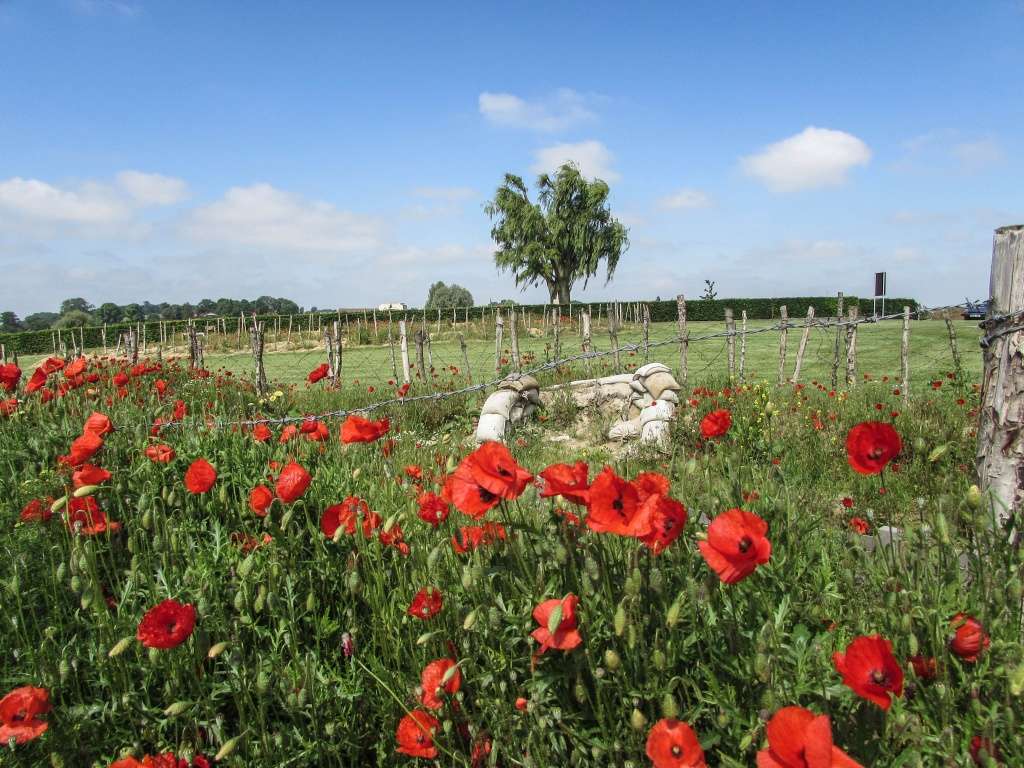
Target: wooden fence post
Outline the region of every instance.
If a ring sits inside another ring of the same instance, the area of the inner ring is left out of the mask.
[[[781,386],[785,380],[785,367],[787,350],[788,332],[788,312],[786,304],[780,307],[780,335],[779,358],[779,364],[777,380],[777,385]]]
[[[848,386],[852,386],[856,384],[856,343],[858,307],[854,305],[849,308],[849,323],[846,327],[847,360],[846,367],[846,382]]]
[[[739,367],[738,374],[740,383],[745,383],[745,363],[747,339],[747,323],[748,317],[747,312],[745,309],[741,311],[740,351],[739,356]]]
[[[255,381],[257,392],[260,396],[264,396],[267,391],[267,382],[263,360],[264,338],[264,326],[262,322],[257,322],[254,317],[250,330],[250,340],[254,362],[255,374]]]
[[[616,371],[621,371],[620,353],[619,349],[618,332],[620,321],[619,304],[615,301],[609,309],[608,318],[608,330],[613,352]]]
[[[831,386],[832,390],[836,390],[838,386],[838,370],[840,358],[840,351],[843,335],[843,326],[841,325],[843,317],[843,293],[839,291],[837,297],[836,328],[836,333],[834,353],[831,375]]]
[[[554,338],[554,360],[561,360],[561,352],[560,329],[561,322],[560,309],[557,305],[552,310],[553,315],[552,318]]]
[[[650,318],[649,305],[643,303],[642,308],[642,341],[644,362],[649,363],[649,354],[650,342],[649,338],[650,324]]]
[[[814,319],[815,311],[813,306],[809,306],[808,308],[804,326],[798,348],[794,372],[791,380],[794,384],[798,383],[801,371],[804,356],[810,332]]]
[[[946,316],[945,320],[954,366],[955,375],[958,383],[962,383],[963,374],[961,357],[958,348],[956,333],[951,320]]]
[[[403,383],[407,384],[411,384],[411,377],[409,361],[408,338],[407,339],[406,321],[403,319],[399,321],[399,339],[402,365],[403,379]]]
[[[903,313],[902,335],[901,346],[901,392],[905,402],[909,399],[909,380],[910,376],[909,359],[910,315],[910,306],[903,306]]]
[[[467,345],[463,334],[459,332],[458,337],[461,350],[463,363],[465,374],[469,383],[472,384],[472,376],[468,354]]]
[[[514,306],[509,308],[509,322],[510,340],[512,363],[515,371],[521,371],[521,362],[518,338],[516,311]]]
[[[681,384],[685,387],[688,377],[688,362],[687,358],[689,338],[687,324],[687,315],[685,297],[683,293],[676,296],[677,306],[677,330],[679,342]]]
[[[990,492],[998,519],[1002,525],[1014,519],[1024,497],[1024,322],[1024,225],[996,228],[994,235],[990,282],[990,304],[987,318],[982,324],[986,334],[982,339],[983,359],[982,387],[976,464],[982,490]]]
[[[503,340],[504,322],[503,314],[500,309],[496,309],[495,316],[495,372],[496,376],[500,376],[501,364],[501,357]]]
[[[591,352],[591,316],[589,308],[581,312],[581,327],[582,337],[581,348],[583,353],[587,355]],[[588,376],[590,376],[591,366],[591,361],[588,356],[586,359],[586,368],[588,372]]]
[[[414,332],[414,340],[416,348],[416,358],[419,374],[422,382],[426,384],[426,368],[424,352],[425,340],[425,331],[421,328]]]
[[[727,335],[727,347],[728,375],[730,383],[734,381],[735,377],[735,323],[732,308],[725,308],[725,320]]]

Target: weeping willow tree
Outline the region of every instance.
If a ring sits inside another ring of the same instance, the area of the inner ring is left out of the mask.
[[[581,279],[585,288],[588,280],[596,275],[603,260],[605,265],[606,283],[611,280],[621,255],[629,248],[627,228],[613,217],[607,203],[610,187],[601,180],[586,181],[575,164],[568,163],[561,166],[555,175],[541,174],[537,181],[537,203],[531,202],[528,190],[521,177],[508,173],[492,200],[486,204],[485,211],[495,222],[490,235],[498,247],[494,255],[496,266],[502,271],[512,271],[517,286],[523,288],[544,282],[548,288],[551,303],[569,305],[572,286]]]

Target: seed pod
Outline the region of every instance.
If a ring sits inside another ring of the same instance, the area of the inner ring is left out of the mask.
[[[89,561],[84,552],[78,557],[78,569],[80,573],[86,573],[89,569]]]
[[[164,502],[170,504],[171,495],[171,487],[166,485],[162,487],[161,496]],[[140,501],[141,504],[141,498]]]
[[[662,571],[658,568],[652,567],[649,573],[649,584],[652,591],[656,594],[661,594],[663,583],[663,576]]]
[[[80,498],[92,495],[101,486],[95,485],[84,485],[75,490],[73,493],[73,498]]]
[[[664,652],[660,649],[656,649],[652,655],[652,660],[657,670],[662,671],[667,667],[667,658]]]
[[[129,536],[126,543],[126,547],[128,552],[132,554],[136,552],[137,547],[135,537]]]
[[[81,580],[79,576],[76,575],[71,578],[70,582],[70,586],[73,592],[78,593],[81,591]]]
[[[67,503],[68,500],[66,495],[55,500],[51,505],[50,510],[52,514],[55,514],[62,510]]]
[[[141,524],[143,528],[148,531],[152,530],[153,524],[153,514],[151,510],[147,509],[143,514],[141,520]]]
[[[71,664],[65,659],[61,659],[58,666],[58,672],[61,682],[65,682],[71,671]]]
[[[281,567],[279,562],[275,561],[271,563],[270,570],[270,575],[272,579],[276,580],[280,579],[281,575]]]
[[[908,647],[909,651],[912,656],[917,654],[919,650],[919,643],[917,638],[915,634],[911,632],[908,635]]]
[[[236,591],[234,598],[233,603],[235,610],[240,612],[244,610],[245,604],[245,596],[243,588]]]
[[[473,579],[472,574],[468,567],[464,567],[461,578],[461,583],[464,589],[470,589],[473,585]]]
[[[614,616],[613,623],[616,636],[620,636],[621,637],[625,630],[627,621],[627,616],[624,606],[621,602],[617,607]]]
[[[941,544],[945,545],[949,545],[950,543],[948,524],[943,513],[940,512],[935,515],[935,524],[937,536]]]
[[[317,605],[317,601],[315,593],[311,590],[307,595],[305,603],[306,611],[310,613],[315,612]],[[350,584],[350,589],[352,588]],[[351,582],[351,579],[348,580]]]
[[[348,575],[347,582],[347,587],[351,592],[356,593],[361,589],[361,579],[358,571],[354,570]]]
[[[188,701],[179,701],[173,703],[166,708],[163,713],[167,717],[175,717],[187,711],[192,705],[192,703]]]
[[[222,484],[218,491],[218,499],[222,505],[226,505],[228,501],[228,489],[226,484]]]
[[[62,561],[58,566],[56,570],[56,576],[58,580],[62,580],[66,577],[67,571],[67,567],[66,563]]]
[[[465,618],[463,624],[463,631],[471,631],[476,622],[477,616],[477,612],[474,608]]]
[[[294,508],[291,508],[283,514],[281,518],[280,525],[281,530],[285,530],[288,526],[292,519],[294,514]]]
[[[607,649],[604,653],[604,663],[607,668],[613,671],[618,669],[621,665],[621,658],[615,650],[611,649]]]
[[[263,611],[267,598],[267,588],[265,584],[261,584],[259,587],[256,599],[253,606],[256,613],[260,613]]]
[[[64,768],[64,762],[62,757],[56,752],[52,752],[50,755],[50,762],[51,768]]]
[[[132,643],[136,639],[132,636],[127,636],[119,641],[109,650],[107,654],[109,658],[115,658],[123,653]]]
[[[433,570],[436,566],[438,560],[441,554],[442,546],[438,545],[431,550],[427,558],[427,566],[428,570]]]
[[[303,685],[298,692],[297,701],[298,706],[304,708],[308,704],[309,696],[308,690],[308,686]]]
[[[661,712],[663,718],[674,719],[678,716],[678,706],[675,697],[669,693],[665,693],[661,701]]]
[[[905,633],[909,633],[912,628],[912,620],[910,614],[906,612],[902,612],[900,620],[901,624],[901,630]]]
[[[644,732],[647,724],[647,719],[639,709],[635,708],[631,711],[630,724],[633,729],[638,732]]]
[[[574,697],[579,704],[584,704],[587,700],[587,693],[586,688],[581,680],[578,679],[574,687]]]
[[[977,510],[980,505],[982,496],[979,487],[976,485],[971,485],[965,495],[965,501],[971,509]]]
[[[631,623],[627,628],[627,646],[629,650],[633,650],[637,644],[638,634],[636,625]]]
[[[361,467],[358,467],[353,470],[352,474],[352,478],[353,480],[358,479],[361,473],[362,469]]]
[[[241,734],[225,742],[218,752],[216,754],[214,758],[215,762],[218,762],[230,756],[235,750],[242,737]]]
[[[759,680],[766,683],[769,678],[770,666],[770,659],[766,654],[762,653],[755,654],[754,665],[754,671]]]
[[[228,647],[229,643],[225,641],[221,641],[211,646],[207,653],[207,657],[210,659],[215,659],[225,651]]]
[[[671,604],[666,614],[666,624],[669,629],[673,628],[678,621],[681,609],[681,600],[682,594],[678,599]]]

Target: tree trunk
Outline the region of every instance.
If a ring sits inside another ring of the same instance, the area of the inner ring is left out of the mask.
[[[559,283],[557,287],[558,291],[558,301],[561,306],[570,306],[570,291],[571,285],[567,280]]]

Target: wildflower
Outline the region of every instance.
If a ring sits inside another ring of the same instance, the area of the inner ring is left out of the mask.
[[[350,536],[355,533],[360,507],[367,508],[365,502],[355,497],[347,497],[342,503],[328,507],[322,514],[320,521],[321,530],[327,538],[333,539],[339,527],[343,526]]]
[[[651,531],[652,527],[650,518],[649,510],[642,510],[639,501],[639,494],[635,486],[617,475],[610,467],[606,467],[597,476],[588,490],[588,496],[586,524],[594,531],[627,536],[647,536]]]
[[[852,427],[846,438],[846,448],[849,465],[858,473],[868,475],[880,473],[885,467],[902,450],[902,443],[899,435],[890,424],[883,422],[863,422]]]
[[[249,499],[249,505],[251,510],[259,517],[264,517],[268,514],[268,510],[274,500],[274,496],[270,489],[263,485],[258,485],[250,492]]]
[[[646,754],[656,768],[705,768],[706,764],[703,752],[695,732],[688,724],[673,718],[666,718],[656,722],[649,732],[646,744]]]
[[[723,582],[730,584],[738,582],[753,572],[757,566],[768,562],[771,552],[771,544],[765,536],[768,528],[767,523],[756,514],[735,508],[719,514],[708,526],[707,540],[698,542],[699,550],[707,563]]]
[[[155,463],[170,463],[176,456],[175,450],[170,445],[163,444],[148,445],[144,451],[145,456]]]
[[[442,497],[431,491],[420,494],[417,499],[418,509],[418,516],[423,520],[435,528],[449,516],[449,505]]]
[[[445,658],[430,662],[421,673],[422,700],[423,705],[431,709],[439,709],[443,706],[443,702],[438,696],[438,692],[443,691],[448,695],[453,695],[459,691],[461,684],[461,675],[455,659]],[[449,669],[454,671],[449,675]]]
[[[22,373],[21,369],[14,363],[0,364],[0,384],[6,392],[13,393],[16,389],[21,377]]]
[[[951,621],[954,633],[950,643],[950,650],[964,661],[971,663],[976,662],[982,652],[990,646],[990,639],[979,620],[959,612]]]
[[[119,530],[122,525],[118,522],[108,521],[105,514],[100,508],[94,496],[70,499],[67,506],[65,517],[65,522],[69,530],[84,536],[98,535],[108,531],[115,532]]]
[[[732,422],[731,413],[725,409],[720,409],[708,413],[702,420],[700,424],[701,435],[706,439],[722,436],[730,429]]]
[[[285,503],[292,503],[301,497],[307,489],[312,479],[310,475],[301,465],[293,461],[284,467],[277,480],[276,489],[277,496]]]
[[[544,601],[533,610],[533,618],[541,625],[530,634],[540,645],[538,656],[550,648],[566,651],[574,649],[583,641],[578,631],[575,611],[579,600],[574,594],[570,593],[563,598]]]
[[[213,466],[205,459],[199,458],[194,461],[185,472],[184,481],[187,490],[193,494],[202,494],[208,492],[213,486],[217,478],[217,473]]]
[[[861,517],[852,517],[849,522],[850,527],[856,532],[861,535],[865,535],[869,533],[870,529],[869,523]]]
[[[539,473],[544,482],[540,497],[547,498],[560,495],[572,504],[587,505],[588,479],[588,464],[583,461],[577,461],[574,465],[564,464],[555,464],[548,467]]]
[[[86,463],[80,469],[76,470],[72,473],[72,480],[73,488],[77,489],[89,485],[98,485],[110,479],[112,474],[103,468]]]
[[[843,677],[843,683],[849,687],[858,695],[878,705],[885,711],[891,707],[891,696],[902,697],[904,673],[893,655],[891,642],[878,635],[856,637],[847,647],[845,653],[835,652],[833,656],[833,662],[836,669]]]
[[[39,737],[48,729],[48,722],[39,719],[39,715],[45,714],[51,710],[48,689],[30,686],[22,686],[9,691],[0,701],[0,744],[6,745],[11,739],[16,744],[23,744]]]
[[[420,589],[414,597],[407,610],[408,615],[424,620],[430,619],[441,611],[443,604],[443,597],[441,591],[433,587],[425,587]]]
[[[854,506],[854,500],[849,497],[844,497],[841,501],[842,507],[849,509]]]
[[[1001,757],[998,747],[989,739],[976,735],[972,737],[969,747],[969,751],[973,764],[980,766],[986,766],[991,765],[990,760],[995,760],[997,765]]]
[[[416,710],[402,718],[397,727],[396,738],[398,745],[397,752],[414,757],[432,759],[438,756],[438,751],[433,742],[433,736],[440,724],[438,720],[428,713],[422,710]]]
[[[387,418],[377,421],[371,421],[354,414],[350,414],[342,425],[341,432],[341,442],[347,444],[365,442],[374,442],[389,431],[390,424]]]
[[[757,768],[863,768],[833,744],[830,721],[827,715],[815,715],[806,709],[794,705],[777,710],[766,725],[768,748],[757,752]]]
[[[34,499],[28,502],[22,509],[19,516],[20,522],[48,522],[52,516],[51,508],[53,501],[52,499]]]
[[[255,425],[252,431],[252,438],[257,442],[264,443],[271,439],[272,435],[271,431],[267,425],[263,423],[260,423]]]
[[[90,432],[102,437],[114,431],[112,423],[108,416],[99,412],[93,412],[86,420],[83,427],[83,433]]]
[[[915,676],[922,681],[929,681],[934,679],[937,675],[937,660],[933,657],[926,657],[919,654],[910,657],[909,660],[913,669]]]
[[[195,625],[196,615],[195,608],[189,604],[182,604],[172,599],[167,599],[150,609],[143,617],[137,629],[137,638],[145,647],[161,649],[171,649],[180,645],[191,636]]]
[[[92,431],[86,431],[72,442],[69,454],[59,457],[58,462],[74,467],[79,467],[91,459],[94,454],[102,448],[104,442],[102,436]]]
[[[519,466],[506,447],[498,442],[490,441],[484,443],[477,449],[463,460],[477,484],[491,493],[503,499],[514,499],[521,495],[527,484],[534,478],[531,474]]]
[[[464,554],[481,546],[491,544],[498,540],[505,540],[507,536],[506,530],[500,523],[486,522],[481,526],[465,526],[460,528],[458,536],[452,536],[453,549],[459,554]]]
[[[322,363],[310,372],[307,377],[307,381],[311,384],[314,384],[327,377],[329,373],[329,365],[326,363]]]

